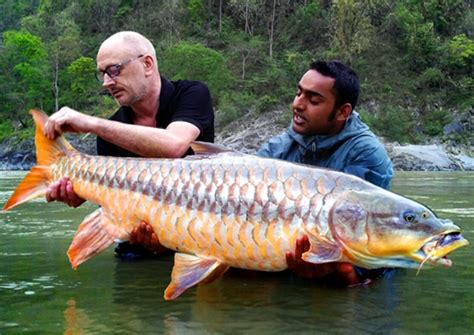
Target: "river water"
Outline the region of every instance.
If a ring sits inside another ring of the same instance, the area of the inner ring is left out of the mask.
[[[119,334],[144,333],[167,334],[289,334],[297,333],[344,334],[474,334],[474,250],[471,246],[474,241],[474,172],[440,173],[398,172],[393,183],[392,190],[426,204],[441,217],[449,218],[463,228],[463,234],[472,243],[450,254],[454,267],[421,270],[417,277],[416,270],[399,270],[367,287],[345,288],[328,287],[295,277],[290,273],[251,273],[244,271],[230,271],[221,279],[211,284],[190,289],[175,301],[167,302],[162,299],[163,292],[169,281],[173,259],[171,255],[160,259],[128,262],[118,260],[114,257],[112,248],[83,264],[75,271],[71,269],[66,256],[66,251],[78,225],[86,215],[94,210],[94,205],[86,204],[75,210],[58,203],[45,203],[43,199],[38,199],[5,213],[0,213],[0,334]],[[4,203],[23,176],[24,172],[10,172],[0,171],[0,204]]]

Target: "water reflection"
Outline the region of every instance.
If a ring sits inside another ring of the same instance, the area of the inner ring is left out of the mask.
[[[84,310],[76,307],[76,302],[73,298],[67,301],[67,307],[64,312],[64,324],[65,328],[64,333],[66,335],[73,335],[86,334],[85,329],[92,323]]]
[[[160,329],[166,334],[248,333],[271,334],[277,332],[293,332],[297,330],[332,330],[337,332],[349,329],[389,333],[399,328],[401,323],[396,311],[401,301],[396,284],[404,275],[404,271],[394,271],[386,278],[369,286],[346,289],[322,286],[296,277],[290,273],[260,273],[249,271],[231,269],[224,277],[209,285],[199,285],[187,291],[175,301],[167,302],[163,300],[163,292],[169,281],[172,263],[172,256],[165,259],[144,261],[140,264],[117,261],[114,273],[113,303],[120,306],[127,306],[127,313],[121,318],[134,322],[124,324],[125,330],[133,332]],[[156,276],[155,285],[150,285],[149,276]],[[148,310],[149,306],[153,306],[153,310]]]

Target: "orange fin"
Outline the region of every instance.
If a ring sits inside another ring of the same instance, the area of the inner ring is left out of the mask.
[[[51,178],[50,173],[50,165],[54,163],[60,157],[66,155],[68,152],[76,150],[61,136],[52,141],[44,136],[43,129],[48,117],[44,112],[36,109],[29,110],[35,122],[35,140],[37,161],[37,165],[28,173],[4,206],[2,211],[6,211],[18,205],[37,197],[44,196]]]
[[[195,141],[191,143],[191,148],[197,156],[198,155],[209,155],[221,153],[226,152],[230,152],[238,154],[242,154],[226,147],[222,145],[207,142]]]
[[[17,187],[14,193],[10,197],[7,202],[3,207],[3,211],[7,211],[12,208],[17,206],[34,198],[45,195],[47,190],[47,185],[49,178],[49,168],[45,167],[37,166],[31,169],[31,170],[24,178]]]
[[[187,289],[199,283],[210,283],[222,275],[228,270],[229,266],[222,264],[216,260],[212,259],[201,258],[197,256],[180,253],[175,253],[175,264],[173,268],[171,282],[166,289],[164,295],[165,300],[172,300],[178,297]]]
[[[48,116],[43,112],[37,109],[33,109],[29,111],[32,115],[35,122],[35,140],[37,160],[37,165],[46,166],[50,165],[56,161],[59,157],[66,154],[67,152],[75,150],[67,141],[63,136],[60,136],[54,140],[48,139],[44,134],[44,126],[47,120],[48,120]]]
[[[75,269],[82,263],[94,256],[100,253],[113,243],[116,238],[110,234],[107,228],[108,220],[107,216],[102,213],[102,208],[99,208],[84,219],[84,220],[80,225],[67,252],[69,260],[73,268]]]

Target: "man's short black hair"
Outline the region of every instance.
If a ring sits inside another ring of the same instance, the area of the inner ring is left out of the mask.
[[[360,90],[358,76],[353,70],[338,60],[333,60],[329,61],[316,61],[310,64],[310,69],[316,71],[324,76],[335,79],[333,89],[336,99],[335,107],[336,109],[346,103],[350,103],[354,109],[358,101],[359,94]]]

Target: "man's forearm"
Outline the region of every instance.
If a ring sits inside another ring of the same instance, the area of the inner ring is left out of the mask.
[[[91,132],[102,138],[106,141],[133,152],[142,157],[182,157],[188,148],[190,143],[197,136],[185,134],[181,136],[166,129],[155,128],[151,127],[136,125],[125,124],[120,122],[96,118],[91,127]]]

